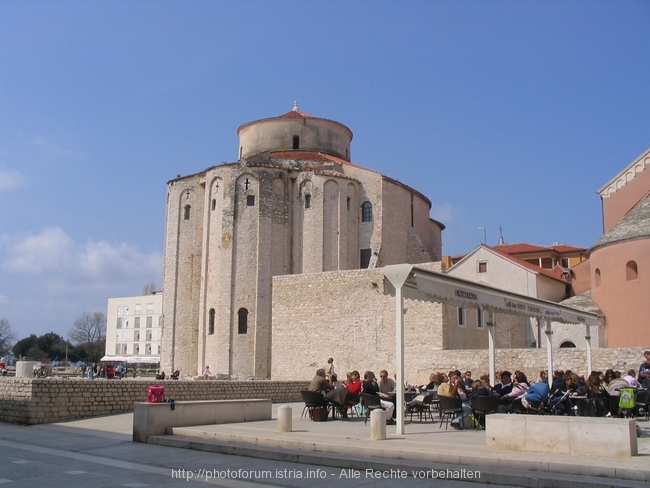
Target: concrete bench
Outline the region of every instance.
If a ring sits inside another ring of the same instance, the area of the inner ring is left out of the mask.
[[[632,419],[560,416],[517,415],[507,414],[491,414],[486,416],[486,448],[493,450],[502,450],[604,457],[625,458],[638,455],[636,431],[636,421]]]
[[[247,422],[251,421],[268,420],[272,419],[272,405],[271,400],[261,399],[244,399],[240,400],[179,401],[175,402],[173,411],[170,403],[148,403],[136,402],[134,406],[133,427],[133,442],[147,442],[148,436],[165,434],[168,428],[227,423]]]

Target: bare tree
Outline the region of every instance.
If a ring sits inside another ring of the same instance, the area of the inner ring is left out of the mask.
[[[103,340],[105,335],[106,323],[106,315],[102,312],[85,312],[82,316],[76,319],[72,328],[69,334],[70,339],[78,345],[87,344],[90,352],[89,356],[95,357],[98,361],[102,354]]]
[[[15,340],[15,333],[7,319],[0,319],[0,356],[5,356],[11,349]]]
[[[156,290],[156,286],[155,282],[151,281],[144,286],[142,290],[142,295],[148,295],[153,294]]]

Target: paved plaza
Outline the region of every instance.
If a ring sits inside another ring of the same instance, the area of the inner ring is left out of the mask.
[[[302,486],[445,487],[507,486],[558,487],[648,486],[650,475],[650,423],[640,420],[639,456],[623,460],[575,457],[486,450],[485,431],[441,429],[438,424],[414,422],[406,425],[404,435],[395,435],[395,427],[387,426],[387,440],[370,440],[370,425],[359,419],[313,422],[301,416],[303,404],[292,404],[293,432],[277,433],[277,420],[245,423],[177,428],[174,436],[159,436],[152,440],[158,445],[131,442],[133,414],[124,414],[48,425],[26,426],[0,424],[0,443],[4,454],[0,469],[0,484],[9,487],[92,487],[125,486],[133,488],[151,486],[179,486],[197,482],[236,488],[251,488],[255,486],[298,487]],[[277,418],[278,405],[274,405],[273,418]]]

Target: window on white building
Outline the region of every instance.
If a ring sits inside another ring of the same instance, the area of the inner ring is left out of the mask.
[[[457,318],[458,326],[464,327],[466,324],[465,310],[464,307],[457,307]]]

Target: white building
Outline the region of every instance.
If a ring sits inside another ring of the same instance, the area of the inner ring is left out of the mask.
[[[492,247],[481,244],[450,268],[447,273],[453,276],[539,299],[557,302],[599,314],[599,310],[582,306],[584,298],[580,296],[567,299],[571,294],[571,273],[560,265],[548,269],[511,255],[498,249],[508,247],[504,245]],[[553,323],[554,332],[552,340],[554,348],[565,347],[584,347],[585,330],[571,325]],[[528,346],[544,347],[545,342],[541,336],[541,331],[536,319],[524,317],[518,319],[525,323]],[[595,347],[601,343],[599,327],[593,327],[591,333]],[[459,311],[459,316],[464,312]]]
[[[119,361],[135,363],[159,363],[163,320],[162,309],[163,295],[162,291],[147,295],[115,298],[109,298],[107,310],[107,324],[105,354],[103,361]]]

